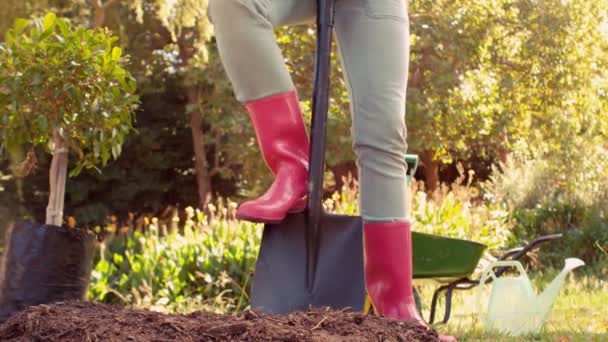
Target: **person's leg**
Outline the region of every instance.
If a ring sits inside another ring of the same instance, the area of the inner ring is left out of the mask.
[[[335,26],[341,57],[348,83],[353,119],[353,147],[357,157],[360,188],[360,207],[364,222],[364,243],[366,287],[374,308],[379,315],[394,319],[407,320],[414,319],[425,325],[415,305],[412,284],[412,250],[410,224],[407,215],[407,183],[405,105],[409,58],[409,26],[406,1],[402,0],[338,0],[336,9]],[[442,340],[451,340],[444,336]]]
[[[285,64],[273,30],[275,26],[291,25],[314,20],[316,11],[316,0],[210,0],[208,9],[209,17],[215,29],[215,35],[223,64],[226,72],[232,83],[237,99],[242,102],[246,102],[294,90],[294,85]]]
[[[340,0],[337,4],[335,29],[337,34],[340,56],[348,83],[353,123],[353,147],[357,157],[360,188],[360,208],[364,223],[365,260],[367,288],[373,304],[379,314],[392,318],[418,318],[411,288],[411,254],[409,224],[406,217],[407,209],[406,149],[405,102],[408,68],[408,34],[409,28],[405,2],[401,0]]]
[[[405,221],[407,217],[407,186],[405,157],[407,148],[405,118],[405,99],[407,83],[409,48],[409,28],[405,0],[338,0],[336,5],[335,28],[341,60],[344,68],[350,97],[353,127],[353,147],[357,157],[360,186],[361,214],[366,221]]]
[[[281,221],[288,211],[304,210],[305,203],[303,199],[307,191],[307,178],[309,143],[299,104],[297,93],[274,35],[274,26],[299,23],[314,19],[316,11],[316,0],[209,0],[209,16],[215,28],[215,34],[221,58],[226,72],[233,86],[237,99],[243,103],[249,113],[263,157],[275,177],[275,181],[267,192],[259,198],[242,204],[237,211],[237,218],[253,221],[273,223]]]

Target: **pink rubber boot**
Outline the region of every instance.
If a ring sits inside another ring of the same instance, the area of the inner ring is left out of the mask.
[[[282,221],[288,212],[300,211],[304,210],[306,204],[304,198],[307,193],[309,152],[309,140],[303,120],[298,98],[294,90],[245,103],[252,122],[263,158],[275,177],[274,182],[264,195],[256,199],[244,202],[237,210],[236,217],[243,220],[266,223],[277,223]]]
[[[366,286],[369,296],[377,314],[387,318],[399,320],[414,320],[426,326],[417,309],[413,294],[412,277],[413,273],[412,250],[410,222],[399,222],[365,223],[364,228],[364,251]],[[456,341],[455,337],[440,335],[440,341]]]

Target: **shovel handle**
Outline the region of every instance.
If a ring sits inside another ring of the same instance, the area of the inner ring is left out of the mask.
[[[310,158],[309,175],[309,189],[308,204],[310,225],[317,226],[323,211],[322,203],[323,199],[323,181],[327,123],[329,106],[330,68],[330,59],[332,40],[332,31],[334,16],[334,6],[335,0],[317,0],[317,42],[312,114]]]

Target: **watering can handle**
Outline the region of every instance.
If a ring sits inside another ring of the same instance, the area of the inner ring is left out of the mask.
[[[508,261],[497,261],[492,263],[485,268],[481,275],[475,301],[477,309],[477,313],[482,320],[485,315],[482,306],[482,293],[486,283],[488,279],[488,274],[492,279],[492,281],[496,281],[497,277],[493,270],[494,268],[499,267],[515,267],[520,274],[527,277],[527,274],[524,269],[522,265],[519,261],[510,260]]]

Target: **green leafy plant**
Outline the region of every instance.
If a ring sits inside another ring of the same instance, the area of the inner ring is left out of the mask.
[[[147,308],[159,311],[173,311],[184,312],[200,309],[218,312],[237,311],[246,308],[249,303],[250,276],[254,268],[260,243],[262,230],[259,225],[231,220],[228,211],[233,210],[222,205],[214,206],[210,204],[211,217],[207,217],[198,210],[187,208],[184,221],[175,216],[169,225],[153,218],[149,220],[144,231],[132,231],[125,235],[115,235],[102,243],[100,259],[92,274],[92,284],[89,291],[89,299],[105,302],[116,302],[126,305]]]
[[[119,157],[124,138],[132,129],[133,118],[132,113],[137,103],[135,82],[125,67],[128,60],[116,44],[117,38],[102,30],[97,31],[72,27],[68,21],[50,13],[42,19],[17,19],[11,29],[7,31],[4,42],[0,47],[0,139],[9,152],[26,148],[28,152],[26,158],[12,171],[19,176],[26,176],[34,170],[36,163],[35,147],[41,147],[53,155],[50,171],[50,194],[46,224],[61,225],[69,151],[79,160],[70,174],[75,176],[84,168],[95,168],[106,165],[110,159]]]

